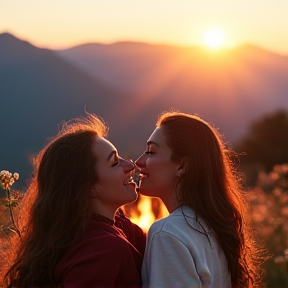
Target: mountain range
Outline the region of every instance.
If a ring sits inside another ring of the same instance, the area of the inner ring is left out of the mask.
[[[144,150],[146,141],[153,129],[158,115],[163,111],[171,108],[198,115],[219,128],[229,142],[233,143],[244,136],[250,122],[266,114],[282,108],[288,110],[287,92],[288,88],[288,56],[279,55],[251,45],[245,45],[229,50],[209,51],[199,47],[179,47],[128,42],[121,42],[107,45],[95,43],[81,45],[64,50],[52,50],[39,48],[8,33],[0,34],[0,120],[2,124],[2,132],[0,138],[0,168],[20,173],[19,185],[24,186],[32,171],[31,159],[45,144],[48,138],[54,135],[63,121],[83,115],[85,109],[104,118],[110,127],[109,138],[119,150],[120,155],[134,159]]]

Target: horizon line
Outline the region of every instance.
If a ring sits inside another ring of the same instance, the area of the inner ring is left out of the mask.
[[[87,42],[81,42],[77,44],[71,44],[68,46],[63,47],[63,45],[57,47],[57,45],[43,45],[35,44],[33,40],[30,40],[24,37],[20,37],[11,32],[6,30],[7,31],[0,31],[0,36],[4,34],[8,34],[16,38],[21,41],[27,42],[37,48],[42,49],[46,49],[55,51],[72,49],[76,47],[87,45],[101,45],[106,46],[124,43],[139,44],[153,46],[162,46],[180,48],[200,48],[205,50],[209,50],[214,51],[210,49],[203,44],[185,45],[170,43],[159,42],[159,43],[155,42],[151,42],[143,40],[144,41],[138,40],[118,40],[106,42],[97,42],[99,41],[92,42],[87,40]],[[216,52],[239,49],[237,48],[249,46],[258,48],[262,50],[282,56],[286,57],[288,56],[288,52],[281,52],[267,48],[261,45],[249,42],[239,44],[231,46],[225,46],[225,45],[218,49],[214,50]]]

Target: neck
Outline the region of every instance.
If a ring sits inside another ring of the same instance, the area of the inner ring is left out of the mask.
[[[107,217],[109,219],[114,220],[115,212],[116,214],[117,209],[108,207],[107,206],[103,206],[98,202],[94,201],[94,204],[92,201],[92,211],[97,214]]]
[[[169,214],[173,212],[173,211],[179,207],[179,204],[176,198],[176,194],[174,192],[169,195],[166,196],[168,197],[162,197],[161,199],[166,207],[169,213]]]

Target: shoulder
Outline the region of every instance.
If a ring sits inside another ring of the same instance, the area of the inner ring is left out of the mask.
[[[64,255],[58,264],[58,269],[62,271],[67,269],[67,267],[72,267],[81,263],[90,262],[94,262],[94,259],[111,259],[115,259],[118,261],[122,261],[121,259],[132,256],[132,254],[129,246],[129,242],[122,237],[117,230],[110,226],[104,223],[93,223],[90,227],[86,234],[76,243],[68,248]]]
[[[166,237],[176,238],[182,242],[187,244],[191,242],[192,237],[195,242],[203,240],[201,240],[203,236],[203,232],[209,232],[209,229],[203,220],[195,215],[195,213],[192,209],[187,206],[182,206],[184,207],[180,207],[174,211],[168,216],[153,223],[150,228],[148,232],[148,239],[151,241],[152,238],[157,238],[164,234],[166,235]]]
[[[151,226],[148,233],[150,234],[163,233],[165,232],[175,234],[179,229],[183,229],[183,227],[187,226],[187,221],[186,223],[185,217],[188,217],[190,221],[194,222],[195,218],[195,214],[193,210],[187,207],[184,212],[183,208],[181,207],[174,211],[168,216],[159,220],[155,221]]]
[[[90,254],[101,254],[105,253],[105,255],[114,255],[115,257],[119,257],[123,254],[127,253],[130,248],[130,244],[125,237],[120,234],[114,227],[104,223],[93,223],[90,228],[82,239],[72,247],[71,253],[75,255],[88,255],[93,256]]]
[[[55,272],[55,277],[58,283],[65,280],[65,283],[73,283],[72,287],[94,287],[96,282],[99,287],[112,287],[118,281],[125,281],[131,279],[137,283],[139,282],[139,278],[138,271],[140,271],[140,257],[135,249],[119,231],[113,226],[103,223],[94,223],[90,227],[85,236],[68,250],[58,263]],[[128,285],[124,284],[120,287],[131,287]],[[107,277],[107,271],[109,271],[109,277]]]

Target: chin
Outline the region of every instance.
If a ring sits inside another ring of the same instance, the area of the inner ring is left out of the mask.
[[[138,198],[138,194],[136,190],[134,188],[134,190],[130,192],[130,191],[127,192],[131,193],[131,196],[127,203],[130,203],[136,201]]]

